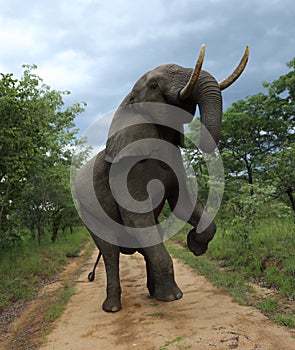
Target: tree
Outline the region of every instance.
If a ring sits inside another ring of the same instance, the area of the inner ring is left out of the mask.
[[[255,179],[263,172],[264,166],[264,160],[266,156],[277,151],[286,140],[286,136],[288,133],[288,122],[282,118],[279,118],[272,113],[275,108],[274,101],[264,94],[260,93],[246,98],[246,99],[235,102],[224,114],[222,135],[220,143],[220,147],[226,170],[227,178],[235,180],[240,179],[246,180],[248,184],[253,185]]]
[[[280,151],[267,158],[266,163],[268,166],[266,173],[266,177],[271,185],[275,187],[274,197],[283,199],[288,198],[288,201],[292,209],[295,217],[295,151],[295,142],[290,144],[286,144],[282,147]]]
[[[68,91],[57,91],[44,84],[41,78],[34,74],[35,66],[24,66],[23,76],[19,79],[15,79],[12,74],[1,74],[0,87],[0,157],[1,161],[0,168],[0,226],[2,238],[5,232],[9,235],[15,231],[21,232],[24,223],[29,221],[26,215],[30,210],[32,220],[30,224],[31,230],[34,224],[41,226],[39,235],[41,239],[46,209],[45,203],[53,200],[53,192],[48,189],[63,183],[60,178],[65,175],[63,167],[70,165],[73,147],[79,142],[74,122],[75,117],[84,110],[82,105],[78,103],[68,107],[64,107],[63,95],[68,95]],[[42,213],[34,223],[33,209]],[[59,192],[68,191],[68,188],[63,187]]]
[[[271,83],[263,83],[263,86],[268,89],[268,94],[273,103],[272,104],[273,107],[272,114],[276,115],[278,118],[282,118],[289,122],[289,131],[293,134],[288,136],[294,141],[295,123],[295,57],[291,61],[286,64],[291,71],[286,74],[281,76],[276,80]]]

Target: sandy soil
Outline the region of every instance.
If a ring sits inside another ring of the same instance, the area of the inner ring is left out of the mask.
[[[144,350],[161,349],[240,349],[291,350],[295,349],[294,333],[285,328],[274,325],[263,315],[255,309],[238,305],[231,300],[230,296],[226,295],[214,287],[204,278],[198,275],[189,267],[174,259],[174,264],[177,282],[184,293],[182,300],[167,303],[159,302],[149,297],[145,285],[145,270],[143,258],[138,254],[131,256],[121,256],[121,264],[122,300],[123,308],[120,312],[113,314],[108,314],[102,311],[101,304],[105,297],[105,274],[103,263],[99,264],[96,279],[92,284],[87,281],[88,272],[92,269],[92,264],[96,256],[96,252],[84,267],[84,271],[77,281],[77,287],[78,293],[72,297],[64,314],[55,324],[53,331],[47,338],[47,342],[40,350],[85,350],[116,349],[121,350],[140,349]]]

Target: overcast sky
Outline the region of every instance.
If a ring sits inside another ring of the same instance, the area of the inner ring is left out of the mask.
[[[285,63],[295,57],[295,0],[289,0],[164,0],[43,0],[0,0],[0,41],[1,45],[0,72],[20,74],[22,64],[35,64],[39,67],[37,72],[52,89],[72,91],[69,102],[87,102],[86,111],[75,120],[82,133],[96,117],[117,107],[139,77],[149,70],[163,63],[174,63],[191,68],[195,63],[201,43],[206,43],[206,54],[203,68],[215,76],[220,81],[232,72],[243,54],[246,44],[250,45],[250,59],[246,70],[237,82],[224,92],[224,109],[228,108],[232,102],[263,90],[262,81],[272,81],[288,71]]]

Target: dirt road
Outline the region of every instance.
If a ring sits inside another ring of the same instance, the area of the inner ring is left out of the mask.
[[[86,264],[84,270],[77,283],[78,293],[72,297],[64,314],[56,323],[52,332],[47,338],[47,342],[40,350],[111,350],[115,349],[122,350],[139,349],[143,350],[162,349],[196,349],[200,350],[213,349],[233,349],[252,350],[256,349],[275,350],[295,350],[295,339],[288,330],[274,325],[264,316],[256,310],[248,307],[241,306],[231,301],[230,296],[225,295],[186,265],[174,260],[176,279],[184,294],[181,300],[168,303],[159,302],[148,297],[147,290],[145,286],[145,270],[143,258],[138,254],[131,256],[121,256],[121,264],[122,298],[123,309],[119,312],[114,314],[108,314],[102,311],[101,304],[105,297],[105,275],[103,263],[99,264],[96,280],[92,283],[87,282],[87,275],[91,268],[97,252]]]

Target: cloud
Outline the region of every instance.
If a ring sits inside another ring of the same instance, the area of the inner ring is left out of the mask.
[[[12,19],[6,19],[0,18],[0,23],[1,33],[0,31],[1,45],[6,50],[1,50],[2,62],[5,61],[10,62],[10,58],[13,62],[19,58],[26,56],[31,58],[44,48],[44,43],[39,39],[40,33],[35,26],[31,25],[27,25],[25,29],[22,23],[16,20]]]
[[[82,54],[71,49],[67,49],[69,50],[62,51],[45,60],[40,65],[38,70],[38,74],[43,78],[46,83],[58,89],[65,89],[69,86],[71,86],[73,90],[83,89],[93,82],[94,76],[89,72],[89,67],[92,63],[90,59],[86,56]]]
[[[251,47],[249,63],[241,78],[231,87],[223,93],[225,108],[229,107],[232,102],[262,90],[262,81],[272,81],[287,71],[285,63],[294,57],[295,36],[295,24],[294,20],[295,4],[293,0],[278,1],[274,0],[251,0],[239,3],[235,0],[172,0],[168,2],[163,0],[138,1],[124,0],[105,1],[99,0],[59,0],[33,1],[10,0],[1,2],[0,27],[1,56],[0,71],[20,74],[22,63],[37,64],[39,75],[54,89],[69,90],[73,93],[66,101],[85,101],[89,104],[85,113],[76,119],[78,126],[83,130],[98,116],[117,107],[139,77],[147,71],[163,63],[175,63],[192,68],[197,57],[200,45],[204,42],[207,48],[203,69],[210,71],[219,81],[229,75],[239,61],[247,44]]]

